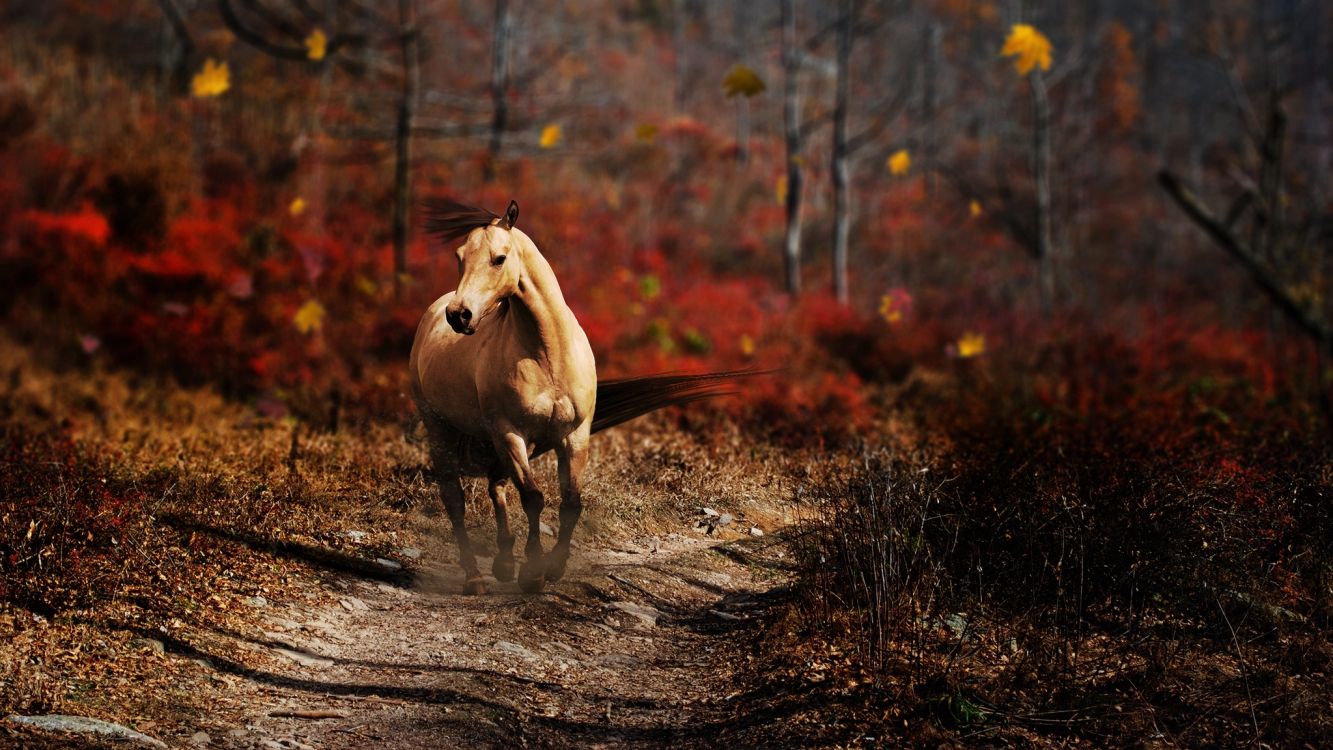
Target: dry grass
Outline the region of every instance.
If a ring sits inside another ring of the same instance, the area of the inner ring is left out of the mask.
[[[290,419],[267,418],[251,405],[227,401],[208,388],[191,388],[100,367],[53,369],[26,347],[0,341],[0,385],[4,436],[27,452],[12,454],[27,466],[58,459],[52,470],[23,486],[6,486],[5,509],[0,515],[0,586],[0,712],[66,711],[115,720],[149,721],[207,707],[182,687],[209,678],[184,660],[162,658],[131,643],[142,636],[211,643],[214,649],[230,648],[217,634],[255,631],[258,615],[249,598],[290,599],[322,590],[317,582],[346,571],[393,579],[373,558],[389,558],[413,569],[402,549],[416,546],[452,559],[452,544],[429,473],[423,431],[408,413],[376,419],[347,419],[336,434]],[[594,457],[584,478],[588,508],[575,545],[614,545],[617,540],[672,532],[690,533],[700,505],[770,528],[780,521],[768,509],[791,485],[784,477],[798,461],[768,448],[749,447],[740,432],[711,423],[707,442],[697,438],[689,415],[660,413],[595,438]],[[96,508],[103,488],[118,499],[121,526],[67,525],[24,539],[33,520],[45,531],[48,515]],[[483,481],[466,482],[470,528],[485,551],[493,538],[493,520]],[[538,461],[541,482],[548,490],[547,524],[557,525],[554,460]],[[521,512],[510,511],[516,530],[527,529]],[[366,533],[359,541],[348,537],[350,529]],[[56,557],[78,565],[52,565]]]

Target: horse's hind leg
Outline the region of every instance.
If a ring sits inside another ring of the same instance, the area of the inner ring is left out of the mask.
[[[488,491],[495,516],[497,531],[497,553],[492,564],[492,573],[498,581],[513,581],[515,570],[515,561],[513,550],[515,539],[509,527],[504,484],[506,479],[505,467],[498,461],[491,469],[488,475]]]
[[[432,430],[430,436],[430,453],[435,476],[440,489],[442,500],[451,523],[459,553],[459,559],[467,580],[464,591],[470,594],[484,594],[486,590],[466,528],[464,515],[465,503],[461,486],[457,437],[451,440],[448,434],[440,430]]]
[[[505,431],[496,440],[496,450],[510,472],[517,486],[528,523],[528,535],[525,547],[525,561],[519,572],[520,587],[526,592],[533,593],[541,590],[545,583],[545,565],[540,536],[540,516],[544,506],[544,498],[537,486],[528,459],[528,447],[523,437],[513,431]]]
[[[590,431],[590,423],[585,423],[572,433],[556,448],[562,501],[560,507],[560,526],[556,543],[548,560],[546,572],[549,581],[559,580],[564,574],[570,552],[572,534],[582,513],[581,474],[587,462]]]

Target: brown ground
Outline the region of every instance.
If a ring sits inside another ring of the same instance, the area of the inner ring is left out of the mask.
[[[13,348],[0,363],[11,376],[5,404],[11,424],[65,424],[76,441],[104,452],[114,484],[125,480],[146,492],[153,512],[142,536],[125,535],[141,552],[124,562],[106,597],[42,617],[26,607],[0,604],[0,713],[62,713],[115,721],[178,747],[259,748],[427,747],[714,746],[724,734],[762,745],[766,719],[741,701],[754,671],[754,639],[790,579],[781,528],[795,519],[789,505],[791,464],[783,454],[750,448],[736,435],[702,444],[662,419],[649,419],[598,438],[584,493],[591,502],[566,578],[539,595],[523,595],[514,583],[493,583],[489,596],[465,597],[454,551],[419,442],[399,425],[367,423],[332,434],[300,433],[293,463],[291,422],[258,418],[254,410],[205,392],[131,381],[113,372],[55,374]],[[126,747],[120,743],[38,733],[0,721],[0,747]],[[468,485],[470,522],[484,552],[494,531],[483,485]],[[736,517],[711,533],[698,524],[705,506]],[[274,717],[280,711],[331,711],[332,718]],[[546,486],[554,487],[552,466],[542,466]],[[557,524],[550,501],[545,521]]]

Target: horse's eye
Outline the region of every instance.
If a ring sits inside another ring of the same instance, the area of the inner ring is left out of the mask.
[[[499,266],[503,264],[506,259],[506,255],[499,255],[492,260],[493,266]]]

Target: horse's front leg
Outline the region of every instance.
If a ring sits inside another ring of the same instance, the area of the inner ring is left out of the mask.
[[[581,474],[588,460],[591,422],[585,422],[562,441],[556,450],[557,454],[561,495],[560,524],[557,540],[547,564],[547,579],[553,581],[559,580],[563,575],[569,558],[572,535],[581,515],[583,506],[581,495]]]
[[[488,475],[488,491],[494,512],[497,530],[497,553],[492,563],[492,572],[497,580],[505,582],[513,580],[515,571],[515,561],[513,550],[515,539],[509,527],[504,484],[509,473],[507,467],[497,462],[491,469]]]
[[[460,564],[466,576],[465,591],[470,594],[484,594],[486,590],[466,528],[464,515],[465,501],[460,482],[457,439],[451,440],[449,435],[438,431],[430,434],[430,452],[433,469],[458,547]]]
[[[528,448],[526,440],[515,431],[504,431],[496,441],[497,453],[505,463],[519,491],[522,506],[528,521],[528,534],[525,550],[526,559],[519,572],[520,587],[526,592],[533,593],[540,591],[545,585],[545,565],[540,536],[540,518],[544,505],[544,497],[538,488],[528,460]]]

